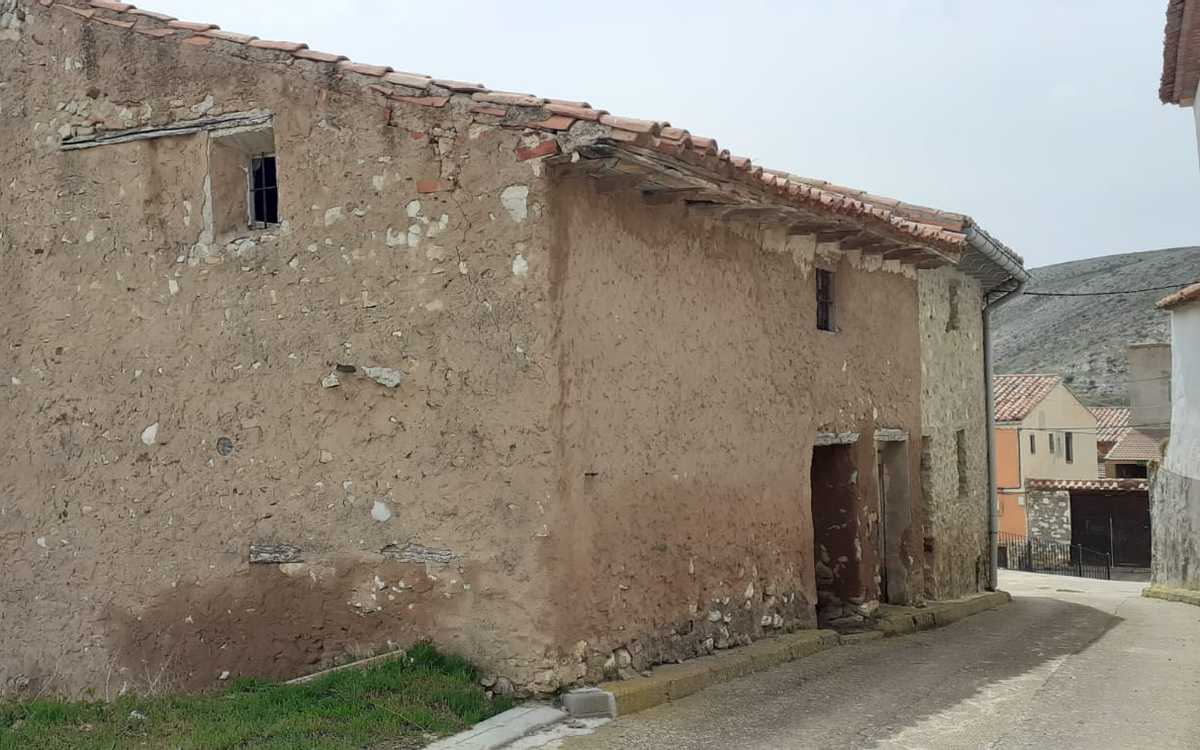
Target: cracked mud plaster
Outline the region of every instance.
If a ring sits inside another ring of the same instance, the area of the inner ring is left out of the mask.
[[[6,606],[0,608],[0,682],[26,674],[30,691],[145,690],[149,675],[179,687],[204,687],[222,673],[289,678],[366,650],[428,638],[524,685],[548,665],[542,559],[528,541],[542,524],[536,502],[554,493],[552,412],[556,369],[547,285],[541,278],[511,285],[512,247],[523,242],[533,262],[548,244],[548,228],[531,210],[514,222],[498,200],[505,188],[521,184],[523,200],[543,200],[544,188],[514,156],[521,134],[501,127],[467,138],[466,108],[396,107],[390,126],[371,92],[302,61],[281,68],[227,55],[220,40],[207,51],[154,40],[31,4],[2,0],[0,162],[6,165],[0,212],[21,233],[0,232],[7,273],[0,277],[0,326],[15,342],[0,391],[0,506],[6,531],[29,543],[4,546]],[[211,145],[204,133],[59,152],[60,127],[72,132],[98,113],[108,129],[164,126],[196,117],[194,106],[213,114],[259,109],[273,113],[282,225],[265,231],[221,224],[245,211],[230,205],[210,162]],[[304,562],[249,563],[275,541],[302,546]],[[387,580],[370,613],[347,605],[363,583]],[[419,196],[416,183],[440,176],[452,161],[453,189]],[[380,554],[398,535],[426,542],[429,549]],[[335,370],[346,354],[373,365],[356,378]],[[430,561],[452,561],[446,575],[426,576]],[[371,514],[380,497],[392,516],[382,523]],[[237,447],[226,456],[213,449],[219,435]]]

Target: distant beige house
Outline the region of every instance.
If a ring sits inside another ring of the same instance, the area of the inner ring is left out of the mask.
[[[995,376],[996,452],[998,499],[1000,520],[999,529],[1002,533],[1026,535],[1029,529],[1026,502],[1027,480],[1089,480],[1097,478],[1097,416],[1081,403],[1056,374],[1011,374]]]
[[[1150,463],[1162,460],[1161,439],[1147,430],[1139,429],[1140,423],[1135,426],[1130,407],[1100,407],[1092,410],[1098,421],[1097,444],[1098,451],[1097,478],[1147,478]]]

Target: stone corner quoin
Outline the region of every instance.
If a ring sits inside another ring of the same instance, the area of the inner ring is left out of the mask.
[[[981,284],[952,265],[923,269],[850,245],[853,233],[790,233],[703,203],[647,196],[627,175],[591,174],[576,156],[634,160],[643,124],[578,107],[363,66],[301,47],[166,21],[112,4],[0,0],[0,259],[0,325],[13,345],[0,369],[5,444],[0,450],[6,606],[0,609],[0,687],[14,691],[200,689],[239,674],[288,679],[427,639],[482,664],[490,690],[541,695],[872,613],[878,602],[949,598],[979,591],[986,582],[986,460],[980,318]],[[833,273],[834,331],[817,330],[818,271]]]

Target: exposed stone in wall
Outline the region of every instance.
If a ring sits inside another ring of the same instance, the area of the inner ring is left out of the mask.
[[[1049,491],[1030,490],[1027,495],[1026,506],[1029,534],[1031,538],[1070,544],[1072,539],[1070,492],[1065,490]]]
[[[1150,494],[1152,525],[1152,584],[1165,587],[1200,590],[1200,480],[1181,475],[1160,467],[1154,472]]]
[[[929,511],[929,533],[925,552],[932,573],[926,593],[930,598],[953,598],[979,590],[986,582],[988,559],[987,514],[986,420],[983,371],[982,330],[982,296],[978,283],[952,268],[919,272],[922,367],[922,415],[921,466],[922,492]],[[956,434],[961,429],[965,443],[965,481],[960,481]],[[958,314],[956,324],[951,324],[952,289],[956,289]]]
[[[25,12],[18,0],[0,0],[0,42],[20,40],[25,19]]]

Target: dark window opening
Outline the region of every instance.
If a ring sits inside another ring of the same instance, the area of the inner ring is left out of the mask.
[[[948,288],[948,292],[949,296],[948,301],[948,315],[946,327],[947,332],[958,330],[959,326],[959,289],[957,283],[951,283]]]
[[[1029,448],[1031,456],[1036,454],[1036,434],[1029,434]]]
[[[969,488],[968,479],[967,450],[966,443],[965,430],[958,430],[955,434],[957,481],[958,497],[965,497],[968,493]]]
[[[1116,478],[1148,478],[1148,470],[1146,465],[1132,464],[1115,464],[1115,470]]]
[[[819,330],[834,332],[833,273],[826,270],[816,269],[816,278],[817,326]]]
[[[250,186],[251,200],[251,222],[254,227],[279,224],[276,158],[272,155],[252,157],[251,164]]]
[[[1068,463],[1073,463],[1073,432],[1064,432],[1064,446],[1065,458]]]
[[[1055,433],[1051,432],[1048,437],[1049,443],[1049,452],[1054,455],[1056,444],[1055,437]]]

